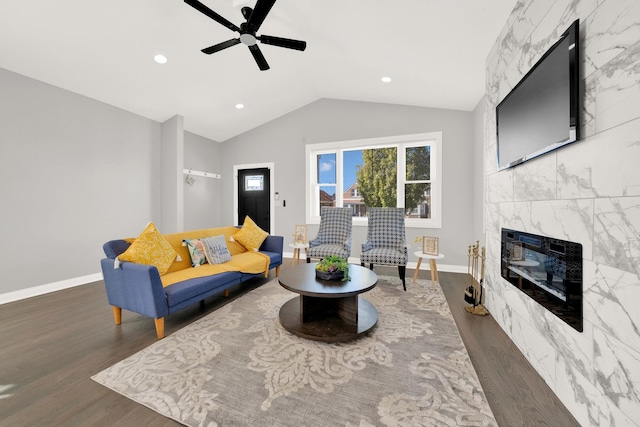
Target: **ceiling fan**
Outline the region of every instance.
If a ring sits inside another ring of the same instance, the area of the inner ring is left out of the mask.
[[[246,21],[238,27],[206,6],[198,0],[183,0],[189,5],[227,28],[240,34],[238,38],[234,38],[221,43],[210,46],[201,50],[204,54],[211,54],[222,50],[240,43],[247,45],[257,64],[260,70],[264,71],[270,68],[266,60],[258,46],[257,41],[266,44],[281,47],[303,51],[306,49],[306,42],[302,41],[272,36],[264,35],[257,36],[256,33],[274,4],[276,0],[257,0],[255,8],[245,7],[241,9],[243,15]]]

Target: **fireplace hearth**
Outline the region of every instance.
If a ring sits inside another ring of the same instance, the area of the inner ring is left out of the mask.
[[[501,264],[501,274],[503,278],[579,332],[583,332],[582,303],[583,283],[582,276],[582,245],[578,243],[502,228]]]

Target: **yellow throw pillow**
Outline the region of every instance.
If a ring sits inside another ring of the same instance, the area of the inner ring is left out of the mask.
[[[120,261],[124,261],[156,266],[161,276],[167,271],[178,255],[169,243],[156,228],[152,221],[150,222],[142,233],[133,242],[127,250],[116,258]]]
[[[269,234],[263,230],[248,216],[246,216],[242,227],[239,232],[235,233],[231,238],[244,246],[249,251],[257,251]]]

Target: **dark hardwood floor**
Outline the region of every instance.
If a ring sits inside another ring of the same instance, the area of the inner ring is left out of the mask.
[[[86,285],[7,304],[0,306],[0,396],[0,426],[174,426],[178,424],[92,381],[91,376],[156,341],[154,320],[123,310],[122,325],[115,326],[102,281]],[[495,416],[500,426],[575,426],[579,425],[496,323],[491,316],[474,316],[465,312],[463,296],[466,274],[440,273],[440,282]],[[166,318],[165,329],[168,335],[273,278],[273,271],[268,279],[256,279],[232,289],[228,298],[215,297]],[[377,274],[396,275],[396,268],[376,268]],[[407,271],[407,286],[411,286],[412,271]],[[283,270],[290,265],[286,259]]]

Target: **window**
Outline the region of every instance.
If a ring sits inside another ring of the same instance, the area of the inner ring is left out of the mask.
[[[441,228],[441,132],[432,133],[307,145],[307,190],[306,210],[308,223],[319,223],[321,206],[351,207],[354,218],[354,225],[366,225],[367,207],[404,207],[407,226],[435,228]]]
[[[315,180],[316,184],[316,199],[319,203],[319,206],[336,206],[336,202],[335,197],[337,185],[336,160],[336,153],[319,153],[315,156],[316,164],[316,171],[317,171]]]
[[[244,190],[247,191],[263,191],[263,178],[265,178],[261,175],[259,175],[253,176],[247,175],[245,177]]]

